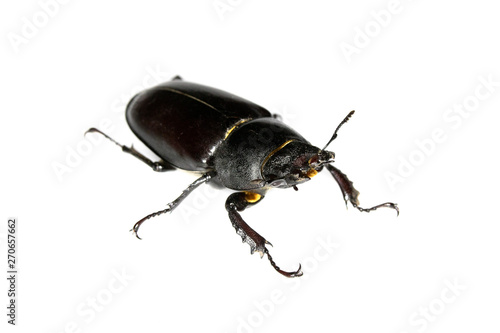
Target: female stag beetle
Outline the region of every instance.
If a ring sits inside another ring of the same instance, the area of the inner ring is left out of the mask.
[[[275,270],[288,277],[302,276],[301,265],[296,271],[288,272],[281,269],[274,262],[266,246],[271,244],[248,225],[242,218],[239,212],[261,201],[270,188],[293,188],[297,191],[297,185],[308,181],[325,167],[340,186],[346,205],[348,200],[359,211],[368,212],[385,206],[399,211],[396,204],[387,202],[367,209],[359,206],[358,192],[346,175],[332,165],[335,154],[325,149],[337,136],[338,129],[353,115],[354,111],[350,112],[338,126],[328,143],[321,149],[312,145],[298,133],[283,123],[265,109],[247,100],[217,89],[184,81],[178,76],[170,81],[138,93],[129,102],[126,109],[126,119],[133,133],[162,160],[154,162],[131,147],[123,146],[96,128],[90,128],[87,132],[99,133],[151,167],[155,171],[166,171],[180,169],[201,173],[200,177],[187,187],[178,198],[168,204],[167,208],[146,216],[137,222],[132,230],[138,238],[138,229],[146,219],[174,210],[195,188],[204,183],[239,191],[228,196],[225,206],[231,222],[237,233],[251,247],[251,255],[256,251],[263,257],[265,253]]]

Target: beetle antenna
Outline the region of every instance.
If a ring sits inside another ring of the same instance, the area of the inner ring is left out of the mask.
[[[325,150],[330,143],[337,137],[337,133],[341,126],[347,122],[354,113],[356,111],[352,110],[344,119],[338,126],[335,131],[331,138],[322,150]]]

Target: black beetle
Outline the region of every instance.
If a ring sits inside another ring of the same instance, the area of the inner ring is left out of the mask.
[[[174,210],[188,194],[204,182],[239,191],[228,196],[225,206],[232,224],[244,242],[249,243],[252,254],[256,251],[267,255],[272,266],[280,273],[288,277],[302,276],[301,265],[295,272],[282,271],[274,262],[266,246],[271,244],[249,226],[242,218],[239,212],[261,201],[270,188],[294,188],[310,179],[325,167],[331,174],[340,186],[345,202],[349,201],[358,210],[366,212],[382,207],[392,208],[399,212],[396,204],[387,202],[367,209],[359,207],[358,192],[346,175],[332,165],[335,154],[324,149],[336,138],[339,128],[348,121],[354,112],[350,112],[338,126],[330,140],[323,149],[313,146],[298,133],[283,123],[265,109],[247,100],[217,89],[184,81],[178,76],[170,81],[138,93],[129,102],[126,109],[126,119],[134,134],[162,160],[153,162],[132,147],[123,146],[96,128],[90,128],[87,132],[98,132],[121,147],[123,151],[134,156],[150,166],[155,171],[166,171],[180,169],[201,173],[200,177],[187,187],[179,197],[170,203],[166,209],[148,215],[136,223],[132,230],[136,235],[141,224],[149,218]]]

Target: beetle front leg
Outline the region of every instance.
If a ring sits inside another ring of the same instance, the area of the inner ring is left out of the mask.
[[[352,181],[349,180],[345,174],[340,171],[340,170],[329,164],[325,166],[332,175],[339,185],[343,195],[344,200],[347,206],[347,200],[349,200],[354,207],[363,212],[369,212],[377,209],[381,207],[385,207],[395,209],[399,216],[399,209],[397,204],[392,203],[388,202],[381,204],[375,206],[370,208],[363,208],[359,206],[359,201],[358,199],[359,193],[354,187]]]
[[[98,133],[102,135],[109,140],[117,145],[121,148],[123,152],[130,154],[150,166],[154,171],[161,172],[167,171],[176,169],[172,165],[162,160],[154,162],[136,150],[133,146],[129,147],[122,145],[98,129],[94,128],[90,128],[85,134],[90,133]]]
[[[256,251],[261,254],[261,258],[266,254],[273,268],[281,274],[287,277],[298,277],[302,275],[301,266],[299,265],[298,271],[292,272],[287,272],[280,269],[273,260],[265,244],[273,245],[272,244],[250,227],[242,218],[239,212],[245,210],[249,205],[253,205],[262,200],[263,196],[259,194],[251,192],[238,192],[230,195],[227,200],[225,206],[228,212],[231,223],[236,230],[236,233],[241,236],[243,242],[245,242],[250,245],[252,255]]]

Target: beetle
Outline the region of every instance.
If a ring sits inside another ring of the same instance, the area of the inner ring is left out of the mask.
[[[172,80],[138,93],[131,99],[126,108],[126,120],[133,133],[161,159],[157,161],[152,161],[132,147],[124,146],[96,128],[90,128],[86,133],[99,133],[120,147],[124,152],[136,157],[157,172],[162,172],[181,169],[201,174],[198,178],[186,188],[178,198],[168,204],[167,208],[148,215],[137,222],[131,229],[139,239],[138,231],[143,222],[153,217],[172,211],[194,190],[202,184],[208,183],[220,188],[227,188],[237,191],[228,196],[225,205],[232,225],[245,243],[250,245],[251,254],[258,251],[262,257],[266,254],[274,270],[287,277],[297,277],[302,275],[301,264],[296,271],[284,271],[275,263],[266,246],[271,244],[244,221],[239,212],[262,201],[267,191],[273,188],[291,188],[298,190],[297,186],[309,180],[324,168],[329,171],[340,187],[346,206],[348,201],[361,212],[368,212],[383,207],[394,208],[399,216],[399,210],[396,204],[388,202],[369,208],[360,208],[358,198],[359,193],[345,174],[332,165],[336,154],[325,149],[337,136],[338,131],[355,112],[350,112],[337,127],[328,143],[321,149],[312,145],[302,136],[264,108],[247,100],[218,89],[185,81],[177,75]]]

